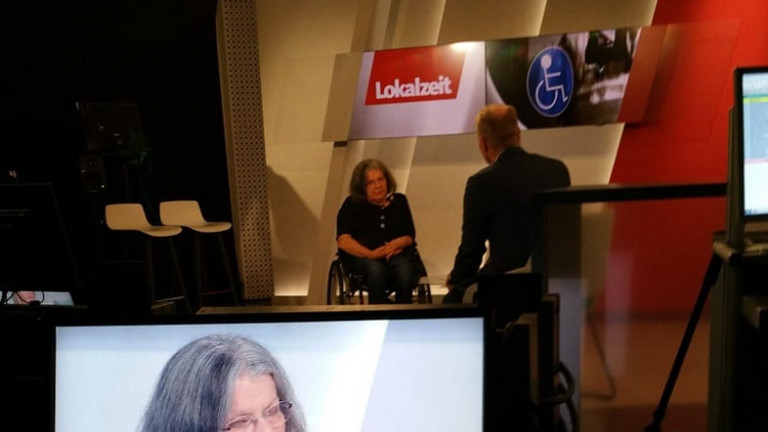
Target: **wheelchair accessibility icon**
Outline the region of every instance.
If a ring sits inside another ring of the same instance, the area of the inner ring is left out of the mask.
[[[547,117],[556,117],[564,112],[568,106],[572,97],[574,82],[574,74],[570,58],[565,50],[556,46],[551,46],[540,51],[534,59],[529,68],[527,78],[527,91],[529,100],[538,113]]]

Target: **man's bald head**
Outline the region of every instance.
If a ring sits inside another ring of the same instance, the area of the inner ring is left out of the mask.
[[[514,107],[506,104],[491,104],[484,107],[476,116],[475,120],[477,133],[480,138],[484,139],[489,147],[495,150],[500,151],[513,146],[520,146],[520,130],[518,124],[518,119],[516,111]]]

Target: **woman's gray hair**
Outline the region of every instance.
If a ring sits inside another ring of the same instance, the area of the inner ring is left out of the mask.
[[[367,173],[372,170],[377,170],[381,171],[387,182],[387,191],[388,195],[394,193],[397,188],[396,182],[390,171],[383,162],[376,159],[365,159],[358,163],[354,169],[350,179],[349,192],[353,200],[357,202],[365,202],[367,199],[366,193]]]
[[[214,334],[193,340],[178,350],[165,365],[157,382],[154,393],[142,420],[140,432],[219,432],[226,424],[230,400],[237,377],[244,373],[254,376],[265,374],[271,375],[275,384],[278,398],[293,403],[285,428],[286,432],[304,432],[306,428],[303,413],[284,370],[274,356],[263,346],[247,338],[231,334]]]

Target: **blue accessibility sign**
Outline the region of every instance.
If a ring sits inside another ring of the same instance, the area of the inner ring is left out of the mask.
[[[565,111],[569,104],[573,95],[574,83],[574,71],[569,55],[565,50],[558,46],[550,46],[540,51],[530,65],[527,76],[527,90],[529,101],[538,113],[547,117],[557,117]]]

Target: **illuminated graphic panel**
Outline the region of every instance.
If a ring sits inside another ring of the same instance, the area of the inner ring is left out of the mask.
[[[469,42],[441,46],[400,49],[364,53],[349,133],[349,139],[389,138],[468,133],[474,130],[473,116],[484,104],[484,50],[482,42]]]
[[[626,88],[640,30],[636,28],[625,28],[493,41],[486,41],[486,61],[489,77],[487,103],[506,103],[516,106],[523,128],[538,128],[611,123],[616,122]]]

